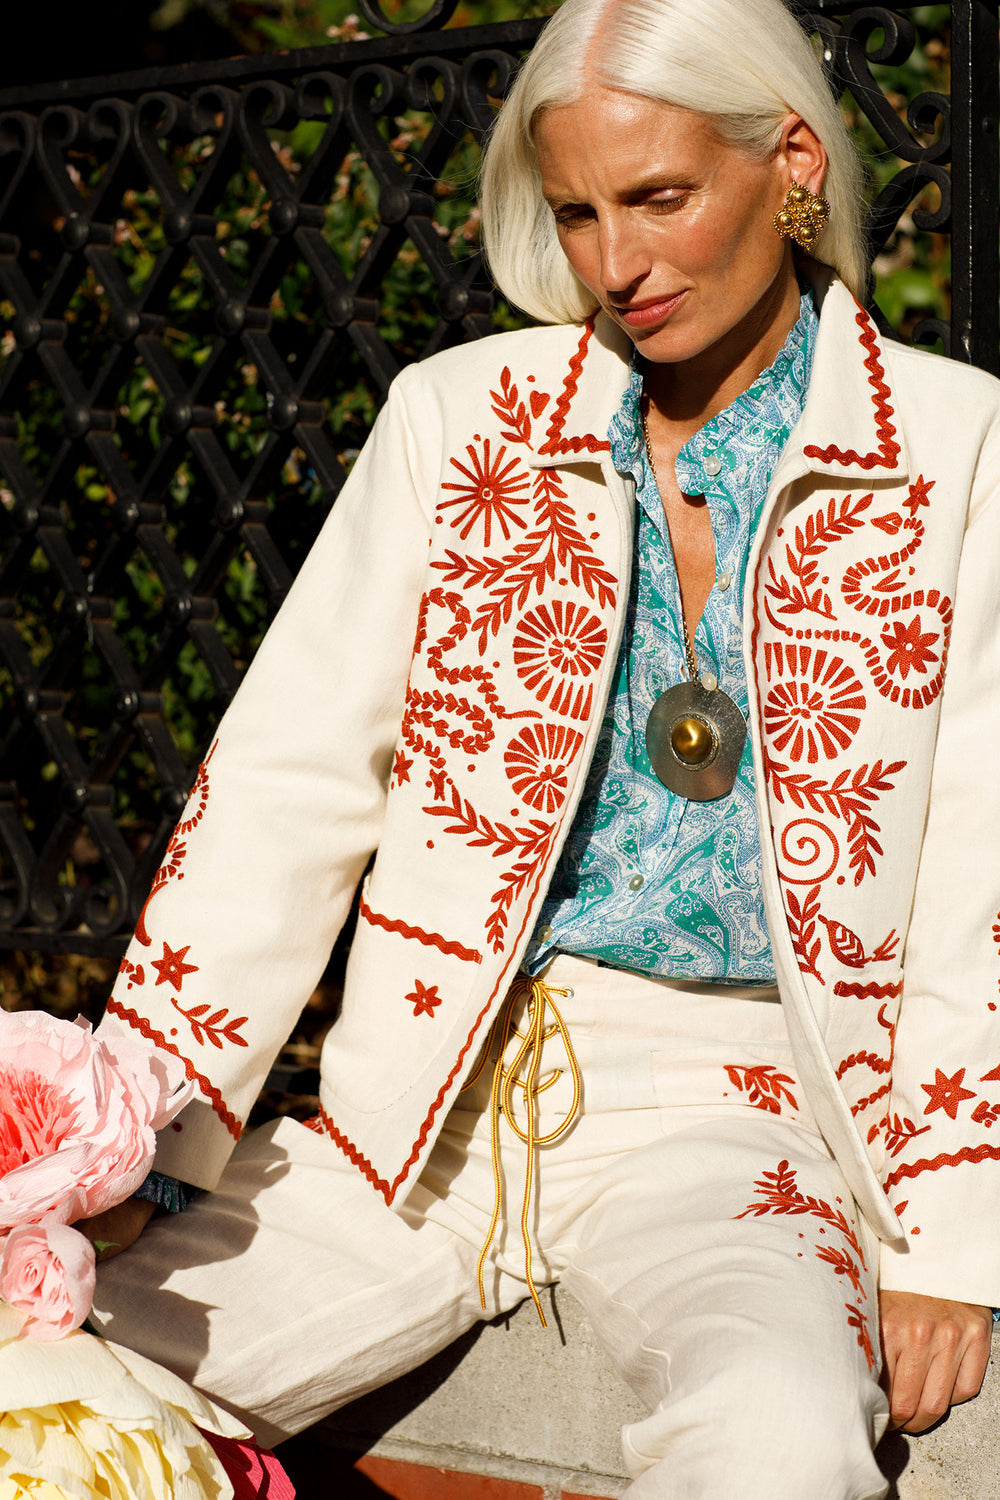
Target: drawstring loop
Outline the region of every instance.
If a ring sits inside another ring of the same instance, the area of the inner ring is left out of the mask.
[[[490,1225],[476,1265],[481,1308],[486,1309],[484,1266],[502,1214],[504,1194],[500,1157],[500,1115],[527,1149],[520,1223],[525,1260],[525,1280],[543,1328],[547,1325],[532,1275],[532,1253],[529,1226],[536,1149],[560,1139],[571,1127],[578,1114],[582,1090],[580,1071],[565,1022],[552,996],[566,997],[571,991],[547,986],[543,981],[519,974],[490,1032],[481,1059],[464,1087],[475,1084],[491,1055],[496,1057],[490,1092],[491,1159],[494,1183],[494,1203]],[[559,1079],[564,1069],[556,1068],[540,1079],[543,1045],[557,1035],[562,1042],[574,1086],[571,1103],[563,1119],[545,1135],[537,1132],[537,1099]],[[515,1090],[522,1091],[526,1125],[522,1128],[515,1114]],[[526,1001],[525,1030],[518,1029],[514,1018],[521,1001]],[[504,1055],[515,1037],[521,1043],[511,1063],[505,1066]]]

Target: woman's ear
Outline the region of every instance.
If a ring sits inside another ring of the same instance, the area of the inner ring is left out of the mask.
[[[793,182],[800,184],[816,194],[821,193],[827,165],[827,152],[813,129],[798,115],[793,113],[788,115],[783,123],[780,140],[776,154],[779,159],[783,158],[787,171],[789,185]]]

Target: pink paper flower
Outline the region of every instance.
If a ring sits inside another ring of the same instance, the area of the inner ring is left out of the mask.
[[[95,1038],[87,1021],[62,1022],[40,1012],[0,1012],[0,1230],[49,1218],[65,1223],[97,1214],[127,1198],[149,1173],[155,1148],[155,1132],[169,1122],[192,1094],[181,1060],[123,1037]]]
[[[12,1230],[3,1243],[0,1259],[0,1297],[12,1307],[28,1314],[19,1337],[46,1341],[57,1340],[81,1326],[91,1309],[95,1284],[95,1251],[89,1240],[79,1232],[61,1223],[20,1226]]]

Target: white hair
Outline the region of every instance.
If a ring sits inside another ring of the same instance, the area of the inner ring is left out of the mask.
[[[829,224],[812,254],[833,267],[855,296],[864,297],[867,263],[862,222],[864,173],[819,60],[804,30],[780,0],[565,0],[525,61],[491,132],[480,175],[485,253],[495,281],[510,301],[543,322],[582,322],[597,308],[596,300],[576,277],[559,245],[553,215],[544,199],[532,130],[542,109],[577,103],[594,84],[709,115],[721,136],[763,160],[777,150],[785,117],[795,112],[813,129],[829,157],[822,191],[832,207]]]

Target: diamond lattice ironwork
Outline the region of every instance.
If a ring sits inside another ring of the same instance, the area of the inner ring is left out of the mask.
[[[426,33],[452,15],[454,0],[435,0],[423,17],[383,39],[0,95],[0,292],[7,315],[0,380],[0,519],[6,539],[0,574],[0,945],[110,954],[121,952],[212,731],[347,473],[392,378],[402,364],[513,322],[511,310],[494,304],[478,252],[472,185],[482,136],[539,22]],[[872,251],[880,251],[928,183],[939,201],[914,213],[918,231],[953,234],[958,269],[951,329],[936,320],[917,333],[951,340],[951,353],[987,365],[996,358],[996,8],[979,0],[954,0],[955,74],[952,95],[922,94],[902,116],[876,74],[910,56],[917,34],[904,9],[821,3],[799,8],[823,42],[833,80],[846,88],[895,161],[872,209]],[[971,319],[973,288],[988,317]],[[375,0],[363,10],[388,31]]]

